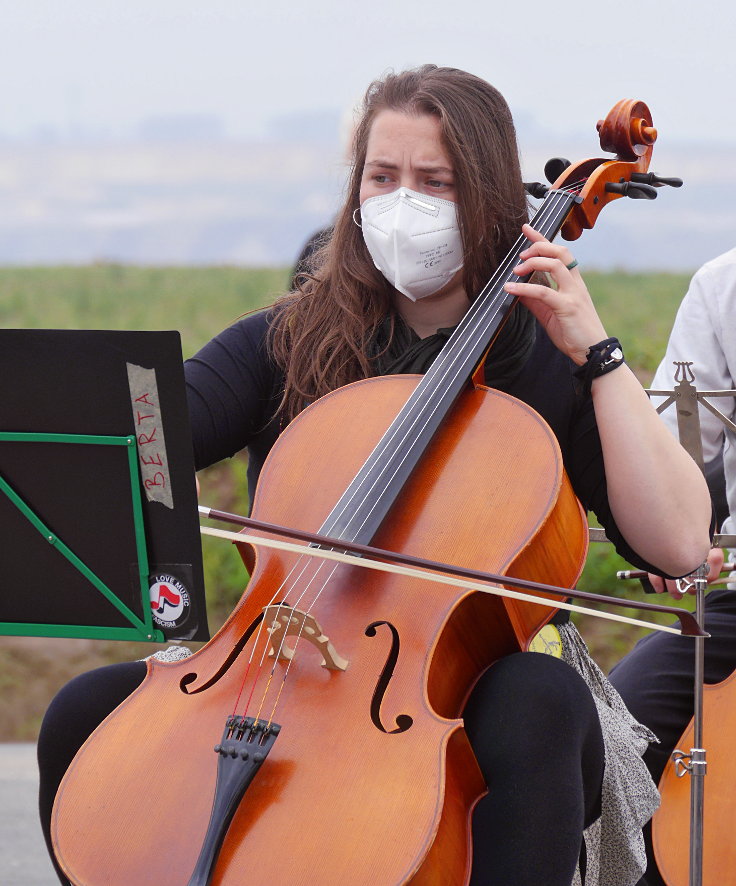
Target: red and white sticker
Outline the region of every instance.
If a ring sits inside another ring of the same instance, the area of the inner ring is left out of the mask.
[[[185,586],[175,577],[169,574],[160,574],[152,577],[150,588],[150,599],[153,621],[162,628],[176,628],[183,624],[189,616],[190,604],[190,596]]]

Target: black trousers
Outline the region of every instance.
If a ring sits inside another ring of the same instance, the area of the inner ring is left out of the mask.
[[[476,807],[473,822],[473,886],[569,886],[582,849],[582,831],[600,815],[600,794],[604,765],[604,750],[599,720],[590,691],[578,673],[560,660],[538,653],[519,653],[506,657],[489,668],[473,691],[465,713],[466,729],[491,792]],[[137,662],[104,667],[77,677],[61,690],[46,712],[38,742],[40,777],[40,812],[43,831],[61,883],[69,884],[54,860],[50,837],[50,820],[54,798],[61,779],[81,744],[103,719],[138,686],[145,675],[145,664]]]
[[[610,679],[635,718],[650,728],[660,740],[660,744],[651,744],[643,759],[657,784],[668,760],[693,715],[694,705],[694,651],[691,639],[660,633],[653,633],[644,638],[611,672]],[[705,605],[705,628],[712,636],[705,641],[705,683],[719,683],[736,670],[736,591],[715,590],[707,593]],[[640,886],[665,886],[657,869],[651,842],[651,824],[644,829],[648,861],[648,868]]]

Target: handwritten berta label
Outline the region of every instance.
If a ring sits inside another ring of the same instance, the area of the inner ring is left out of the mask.
[[[155,370],[127,363],[127,369],[132,408],[142,481],[148,501],[156,501],[173,510],[173,501],[166,448],[156,378]]]

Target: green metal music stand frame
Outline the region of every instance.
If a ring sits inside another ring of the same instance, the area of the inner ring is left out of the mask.
[[[0,634],[20,636],[70,637],[157,642],[166,641],[163,632],[154,627],[150,606],[148,582],[149,564],[144,525],[136,440],[135,436],[106,436],[79,434],[32,433],[0,431],[0,445],[4,442],[52,443],[115,446],[125,447],[128,464],[135,540],[137,556],[137,575],[141,593],[142,619],[127,606],[101,578],[97,575],[57,536],[16,492],[4,478],[0,475],[0,490],[58,553],[68,560],[91,585],[108,600],[129,623],[131,627],[0,622]]]

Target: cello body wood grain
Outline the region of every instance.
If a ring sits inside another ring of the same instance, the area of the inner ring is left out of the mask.
[[[499,658],[526,648],[537,630],[550,619],[561,596],[542,593],[548,607],[346,566],[316,564],[294,553],[259,551],[248,590],[227,622],[210,643],[189,659],[175,664],[149,663],[146,680],[93,733],[76,756],[59,788],[52,818],[52,837],[57,858],[75,886],[129,886],[140,883],[229,886],[265,879],[280,886],[394,886],[402,883],[465,886],[471,872],[470,816],[486,789],[460,719],[468,696],[481,674]],[[580,575],[588,546],[585,516],[565,475],[554,433],[530,407],[470,381],[517,301],[506,289],[528,240],[522,235],[473,302],[426,375],[367,379],[332,392],[301,413],[280,437],[262,470],[253,515],[262,521],[474,569],[571,587]],[[656,134],[646,105],[632,100],[619,103],[599,128],[606,148],[618,151],[617,160],[589,159],[566,169],[547,194],[531,225],[541,236],[574,239],[593,225],[602,208],[625,193],[620,185],[646,173]],[[243,698],[243,712],[269,742],[246,750],[259,755],[259,768],[232,810],[212,867],[193,876],[212,815],[224,724]],[[311,632],[316,642],[302,642],[301,630]]]
[[[305,586],[326,585],[309,607],[348,668],[324,669],[318,648],[301,642],[284,683],[288,659],[276,662],[272,684],[282,684],[275,717],[282,727],[279,737],[236,812],[214,871],[213,885],[234,886],[253,876],[281,884],[467,883],[470,867],[469,816],[485,788],[462,727],[461,711],[474,682],[493,660],[523,647],[554,610],[435,586],[343,566],[328,571],[314,567],[288,588],[283,584],[297,558],[271,551],[258,554],[255,572],[240,604],[215,638],[191,658],[173,665],[150,662],[147,680],[93,734],[77,756],[58,793],[52,828],[59,861],[77,886],[127,886],[135,882],[186,884],[196,861],[210,813],[216,773],[215,745],[243,678],[263,608],[276,596],[296,606]],[[513,563],[515,574],[564,585],[574,583],[584,563],[587,540],[585,521],[563,471],[553,433],[531,409],[504,395],[484,389],[469,389],[461,397],[375,539],[378,545],[501,572]],[[416,385],[414,377],[391,377],[356,383],[318,401],[288,427],[265,465],[253,514],[267,521],[316,529]],[[272,659],[256,681],[254,696],[270,707]],[[488,455],[503,445],[510,459],[495,463]],[[536,478],[523,489],[517,481],[521,473]],[[99,837],[95,849],[87,838],[92,830]]]
[[[702,886],[725,886],[736,881],[736,843],[733,838],[733,825],[736,814],[736,796],[733,777],[733,737],[736,732],[736,705],[734,701],[736,672],[720,683],[703,686],[703,745],[707,754],[707,772],[704,785],[703,822],[703,857]],[[674,762],[669,759],[659,784],[662,801],[660,808],[654,815],[652,825],[653,844],[658,868],[668,886],[689,886],[690,875],[691,775],[677,776]],[[688,754],[694,745],[694,729],[692,720],[676,747]]]

